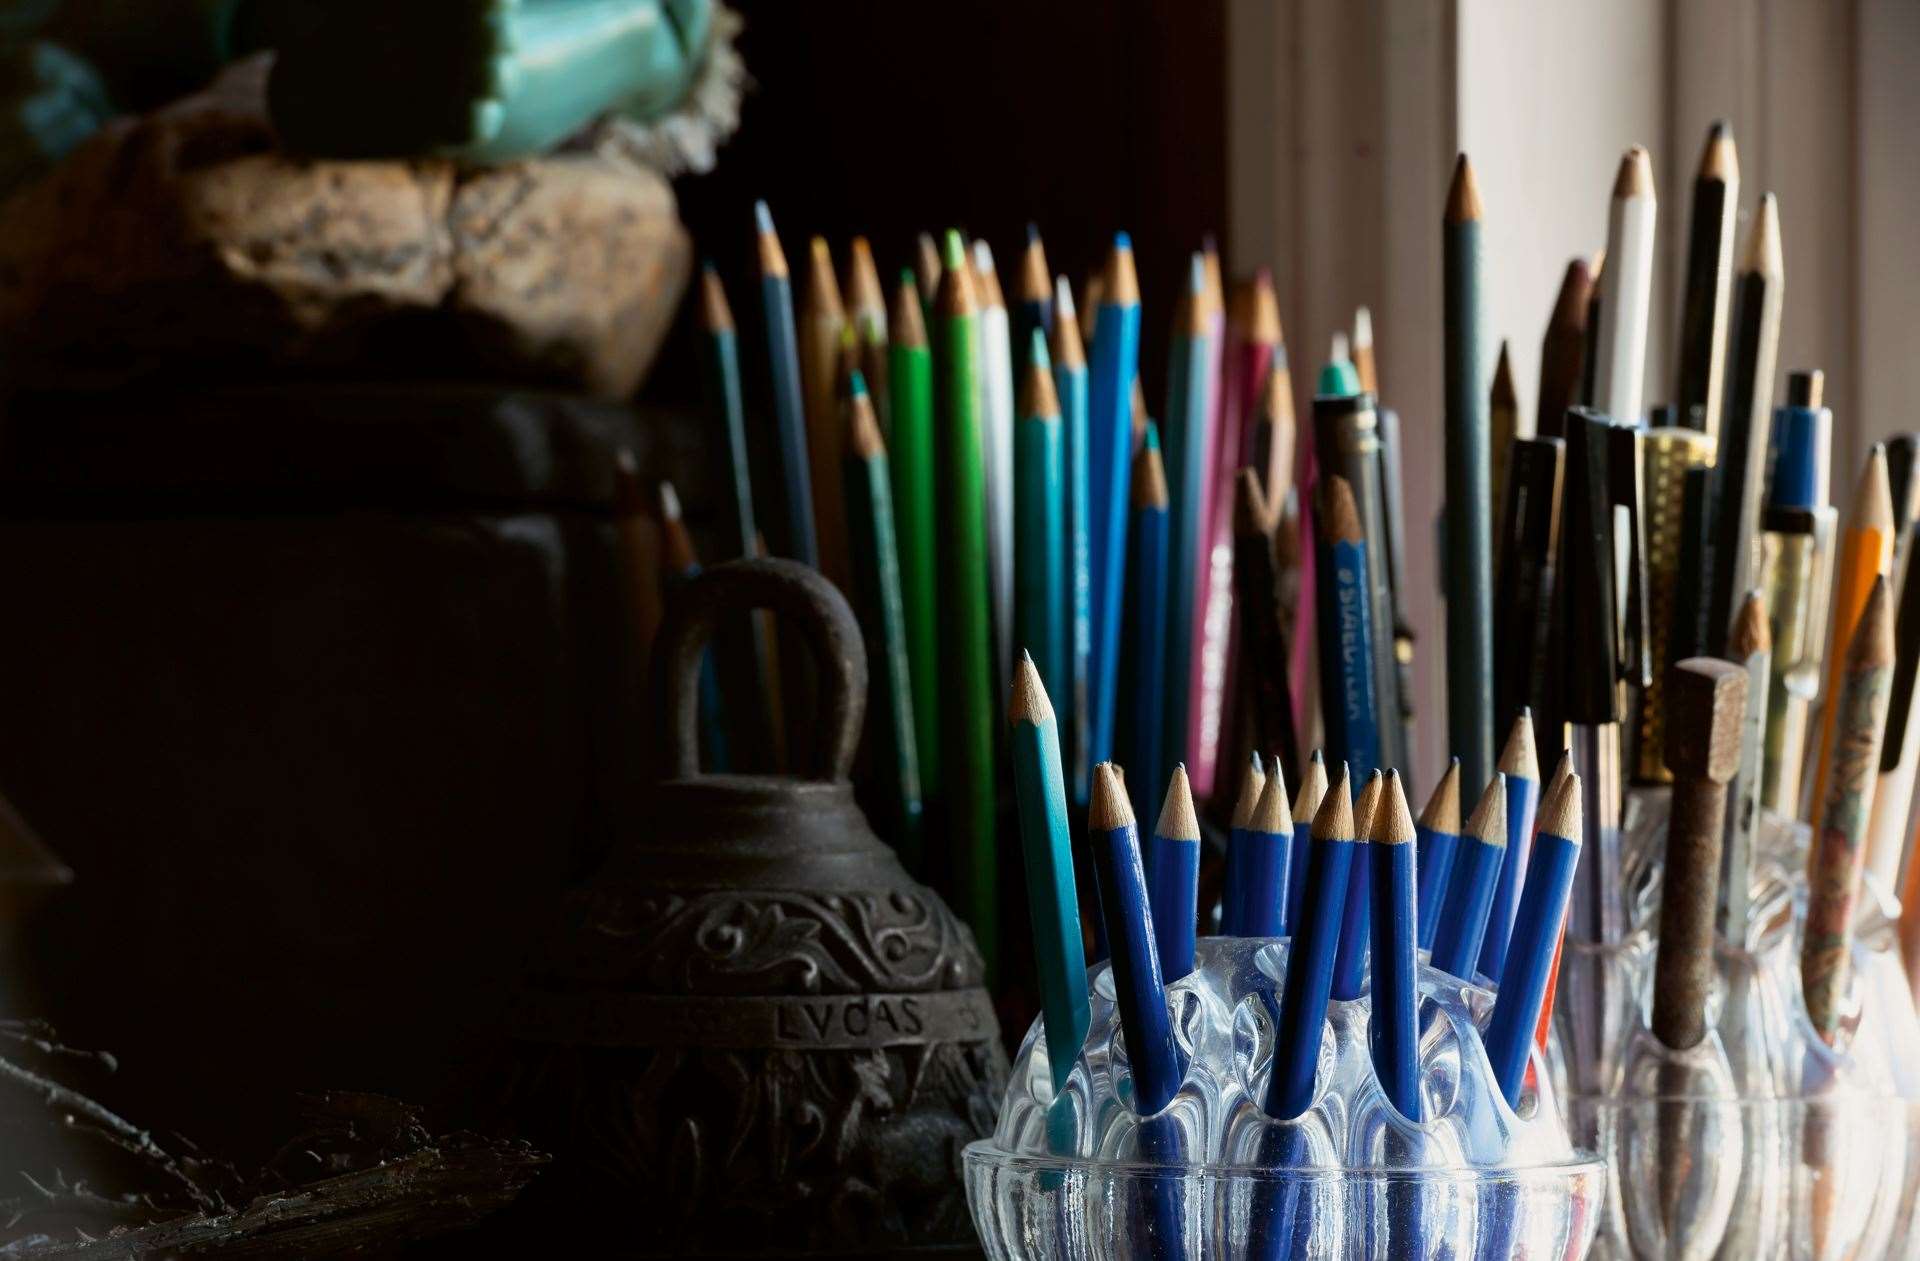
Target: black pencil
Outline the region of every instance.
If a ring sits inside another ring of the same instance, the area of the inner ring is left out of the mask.
[[[1734,224],[1740,180],[1737,155],[1729,124],[1723,120],[1713,123],[1694,179],[1675,396],[1681,424],[1714,435],[1720,427],[1723,400],[1725,331],[1727,326]]]

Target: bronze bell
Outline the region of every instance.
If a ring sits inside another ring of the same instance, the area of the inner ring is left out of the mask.
[[[742,560],[710,568],[682,593],[656,640],[656,695],[664,696],[669,779],[657,788],[647,833],[616,851],[593,880],[568,897],[562,926],[536,963],[516,1004],[516,1032],[524,1047],[513,1099],[525,1135],[556,1154],[555,1167],[531,1190],[549,1227],[565,1220],[572,1239],[604,1238],[632,1254],[853,1256],[974,1249],[961,1180],[961,1148],[991,1131],[1008,1068],[975,940],[935,893],[911,879],[856,806],[849,778],[865,706],[867,666],[859,628],[842,595],[813,569],[782,560]],[[801,633],[819,670],[818,779],[701,774],[698,763],[696,669],[717,621],[767,607]]]

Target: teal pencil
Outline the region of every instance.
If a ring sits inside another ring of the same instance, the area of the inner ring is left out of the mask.
[[[1076,804],[1085,805],[1091,781],[1091,656],[1093,647],[1090,527],[1089,414],[1089,378],[1083,337],[1078,325],[1070,284],[1063,275],[1056,280],[1052,340],[1052,364],[1063,429],[1066,552],[1067,562],[1067,687],[1066,755],[1068,760],[1070,797]]]
[[[1036,327],[1032,332],[1022,379],[1013,443],[1014,485],[1015,646],[1032,656],[1049,695],[1067,693],[1066,560],[1063,524],[1064,459],[1063,428],[1043,331]]]
[[[1491,494],[1490,341],[1485,327],[1481,203],[1472,169],[1463,153],[1457,160],[1444,218],[1445,515],[1444,519],[1448,733],[1452,754],[1460,759],[1463,783],[1484,783],[1493,765]]]
[[[1049,1067],[1055,1096],[1061,1093],[1081,1050],[1090,1023],[1086,966],[1081,934],[1060,746],[1055,714],[1033,660],[1024,653],[1015,668],[1008,710],[1014,785],[1023,852]]]
[[[1213,377],[1218,345],[1209,300],[1205,257],[1197,252],[1191,258],[1187,288],[1178,302],[1170,354],[1166,436],[1170,493],[1164,677],[1163,735],[1160,744],[1163,766],[1154,768],[1157,777],[1164,776],[1172,762],[1185,760],[1193,688],[1191,668],[1196,584],[1205,582],[1209,567],[1200,555],[1207,516],[1204,500],[1209,449]]]

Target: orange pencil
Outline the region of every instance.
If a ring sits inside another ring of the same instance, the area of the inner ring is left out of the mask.
[[[1855,516],[1843,533],[1832,587],[1834,618],[1827,644],[1828,654],[1825,685],[1822,695],[1821,735],[1812,803],[1817,810],[1826,799],[1834,743],[1838,700],[1842,688],[1846,653],[1876,577],[1889,576],[1894,538],[1894,522],[1884,445],[1874,444],[1854,498]]]

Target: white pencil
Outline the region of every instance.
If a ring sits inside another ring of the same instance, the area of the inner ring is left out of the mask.
[[[973,242],[973,258],[979,309],[981,412],[988,535],[988,554],[996,678],[1001,692],[1009,686],[1012,662],[1013,564],[1013,437],[1015,401],[1009,313],[997,277],[992,252],[986,240]]]
[[[1657,203],[1650,159],[1645,149],[1636,145],[1623,156],[1614,185],[1610,209],[1605,268],[1602,272],[1594,379],[1595,407],[1621,423],[1638,424],[1644,419],[1642,401],[1653,270]]]

